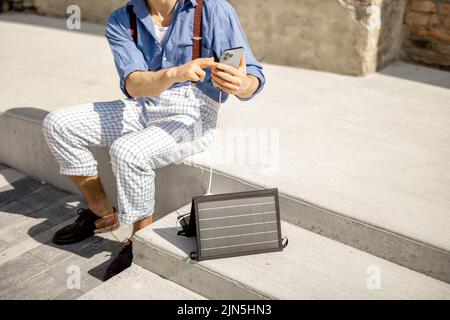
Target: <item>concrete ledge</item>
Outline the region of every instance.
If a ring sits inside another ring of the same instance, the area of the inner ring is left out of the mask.
[[[450,285],[373,256],[364,252],[350,247],[287,223],[282,222],[282,233],[289,237],[289,246],[282,252],[196,262],[189,260],[189,253],[195,249],[195,239],[188,239],[177,235],[175,225],[178,214],[189,211],[189,205],[161,219],[152,226],[141,231],[135,236],[133,244],[134,262],[142,267],[208,298],[215,299],[450,299]],[[368,272],[373,269],[379,270],[381,278],[380,289],[372,290],[367,286]]]
[[[280,190],[280,200],[281,218],[285,221],[321,235],[369,253],[421,273],[445,282],[450,283],[450,251],[439,248],[367,223],[308,202],[293,195],[288,194]],[[236,177],[218,170],[214,170],[213,187],[213,193],[217,194],[257,190],[263,188],[270,188],[274,186],[265,186]],[[209,169],[197,164],[196,168],[199,174]]]
[[[44,181],[62,190],[80,195],[79,191],[69,178],[59,174],[59,168],[44,139],[41,127],[42,120],[46,117],[47,111],[31,108],[20,108],[9,110],[0,115],[0,162],[17,169],[35,179]],[[157,170],[156,186],[156,219],[168,213],[191,201],[193,196],[204,194],[206,189],[202,172],[189,167],[174,165]],[[110,166],[110,159],[107,151],[100,148],[94,148],[93,152],[99,164],[99,173],[103,181],[107,194],[113,202],[116,198],[116,182]]]

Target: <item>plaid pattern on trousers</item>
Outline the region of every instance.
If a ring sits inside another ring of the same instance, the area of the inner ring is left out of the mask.
[[[189,156],[204,151],[212,140],[216,123],[219,103],[209,98],[194,86],[183,86],[167,90],[158,97],[120,100],[111,102],[93,103],[60,109],[49,114],[43,122],[43,130],[45,138],[60,167],[60,174],[75,176],[97,176],[97,163],[89,148],[95,146],[109,148],[112,167],[116,178],[120,220],[126,224],[131,224],[153,214],[155,201],[155,169],[180,161]]]

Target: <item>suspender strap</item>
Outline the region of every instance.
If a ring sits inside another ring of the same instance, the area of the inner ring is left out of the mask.
[[[137,18],[132,5],[128,5],[127,7],[127,11],[129,16],[130,24],[130,32],[134,42],[137,44],[137,38],[138,34],[137,27]]]
[[[196,4],[194,18],[194,23],[193,44],[193,53],[192,60],[194,60],[198,58],[201,58],[202,40],[202,19],[204,0],[196,0]]]
[[[204,0],[196,0],[196,4],[194,16],[194,22],[193,45],[193,53],[192,60],[199,58],[201,58],[202,40],[202,18],[203,12]],[[137,18],[132,5],[127,5],[127,11],[129,16],[130,22],[130,32],[134,42],[137,44],[138,31],[137,26]]]

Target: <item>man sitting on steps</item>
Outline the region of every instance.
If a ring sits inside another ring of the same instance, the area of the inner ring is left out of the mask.
[[[263,89],[265,81],[261,66],[251,51],[234,9],[224,0],[132,0],[129,4],[117,10],[109,17],[106,28],[106,36],[110,44],[120,78],[121,89],[128,98],[120,101],[93,103],[61,109],[49,114],[44,121],[43,129],[46,140],[59,164],[61,174],[70,176],[81,192],[89,207],[78,211],[79,216],[75,222],[58,231],[52,240],[59,245],[72,244],[86,239],[97,233],[107,232],[119,228],[119,222],[134,225],[133,233],[106,272],[105,281],[132,265],[132,237],[135,232],[151,224],[155,201],[154,196],[155,169],[168,165],[205,149],[215,128],[221,91],[225,102],[229,93],[247,101]],[[94,146],[109,148],[112,166],[117,181],[118,201],[118,211],[113,207],[107,197],[97,172],[97,163],[89,149]],[[227,48],[244,47],[245,54],[238,69],[214,62]],[[203,22],[194,27],[194,15],[197,22],[200,10]],[[201,37],[194,35],[200,24]]]

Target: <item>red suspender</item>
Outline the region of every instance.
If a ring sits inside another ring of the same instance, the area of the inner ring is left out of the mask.
[[[137,27],[137,18],[132,5],[128,5],[127,7],[127,11],[129,16],[130,22],[130,32],[134,42],[137,44],[137,38],[138,34]]]
[[[202,18],[203,12],[204,0],[196,0],[197,4],[195,8],[194,19],[193,46],[193,51],[192,60],[199,58],[201,58],[202,42]],[[134,42],[137,44],[138,31],[137,26],[137,18],[132,5],[127,5],[127,11],[129,16],[130,22],[130,32]]]
[[[196,59],[201,58],[202,42],[202,19],[204,0],[196,0],[196,4],[194,18],[194,22],[193,43],[193,53],[192,60]]]

